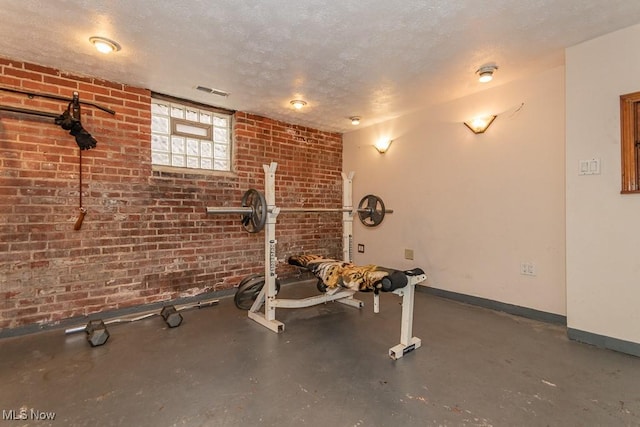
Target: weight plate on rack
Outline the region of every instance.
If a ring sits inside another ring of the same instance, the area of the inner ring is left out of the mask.
[[[358,215],[362,224],[368,227],[374,227],[378,225],[383,221],[386,211],[382,199],[375,195],[366,195],[361,200],[358,206]]]
[[[249,214],[244,214],[242,218],[242,224],[246,231],[252,233],[256,233],[262,230],[266,224],[267,214],[267,204],[264,195],[257,190],[253,189],[249,189],[244,194],[242,200],[242,207],[250,207],[253,211]]]

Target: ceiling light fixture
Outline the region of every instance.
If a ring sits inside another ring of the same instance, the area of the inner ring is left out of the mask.
[[[477,70],[476,73],[479,77],[479,82],[484,83],[491,81],[493,78],[493,74],[498,68],[496,65],[492,64],[486,64],[488,65],[484,65]]]
[[[89,40],[99,52],[106,54],[113,52],[121,51],[121,46],[116,42],[112,40],[102,37],[97,36],[89,37]]]
[[[468,128],[475,134],[484,133],[493,122],[497,116],[495,115],[489,115],[491,116],[478,117],[473,119],[469,121],[465,121],[464,124]]]
[[[358,116],[352,116],[354,117],[350,117],[351,123],[351,124],[355,126],[360,124],[360,117]]]
[[[299,110],[303,108],[303,107],[307,105],[307,102],[306,102],[302,100],[293,100],[289,102],[294,108]]]

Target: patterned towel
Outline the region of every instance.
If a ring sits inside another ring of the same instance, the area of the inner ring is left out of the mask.
[[[390,291],[407,285],[407,279],[405,274],[399,271],[387,269],[374,265],[357,266],[351,263],[332,259],[328,259],[318,255],[299,255],[297,256],[291,256],[288,260],[289,264],[301,267],[306,268],[310,271],[330,289],[334,289],[341,286],[352,290],[361,291]]]

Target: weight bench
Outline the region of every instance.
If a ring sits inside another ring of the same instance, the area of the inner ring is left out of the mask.
[[[395,270],[372,265],[358,266],[348,262],[325,258],[318,255],[301,255],[289,257],[288,264],[309,270],[318,279],[317,288],[328,295],[334,294],[345,288],[354,292],[374,292],[374,313],[379,313],[379,292],[390,292],[403,297],[402,306],[401,333],[400,344],[389,349],[389,356],[394,359],[399,359],[409,352],[421,346],[421,339],[412,336],[412,328],[415,285],[427,279],[423,270],[418,268],[404,271]]]
[[[321,259],[334,262],[342,269],[329,268],[327,278],[317,282],[325,286],[320,295],[299,299],[278,298],[279,283],[277,279],[276,230],[277,217],[282,212],[342,212],[343,233],[342,246],[343,260],[352,261],[353,233],[353,217],[356,212],[365,226],[373,226],[378,224],[389,210],[384,209],[381,198],[366,195],[361,201],[358,209],[354,209],[352,203],[352,181],[354,173],[342,173],[343,183],[343,208],[334,209],[282,208],[275,205],[275,174],[278,164],[273,162],[269,165],[263,165],[265,176],[265,191],[263,196],[258,191],[248,191],[245,195],[242,209],[224,209],[224,213],[239,213],[243,215],[243,221],[250,232],[256,232],[264,226],[264,274],[262,278],[250,277],[244,279],[239,285],[235,300],[239,308],[244,306],[244,302],[252,304],[248,308],[248,317],[263,326],[276,333],[284,332],[285,324],[276,319],[276,310],[280,308],[294,309],[308,307],[333,301],[358,308],[363,307],[363,302],[353,298],[354,292],[370,290],[374,292],[374,312],[379,312],[379,292],[391,292],[402,297],[402,318],[400,343],[389,350],[390,358],[397,359],[422,345],[420,339],[412,336],[413,309],[415,285],[427,279],[422,270],[418,269],[403,272],[377,267],[366,267],[362,270],[348,268],[351,264],[310,255],[290,258],[297,265],[304,268],[315,266],[317,273],[324,275],[320,262],[312,263]],[[207,213],[217,213],[217,209],[207,208]]]

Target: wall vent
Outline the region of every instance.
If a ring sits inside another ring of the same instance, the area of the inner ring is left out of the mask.
[[[227,97],[231,94],[228,92],[226,92],[222,90],[210,88],[208,87],[198,85],[196,88],[197,90],[205,92],[211,94],[224,97]]]

